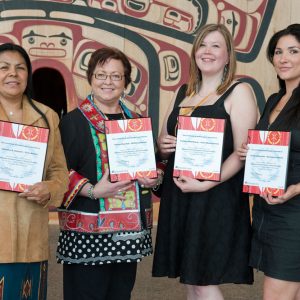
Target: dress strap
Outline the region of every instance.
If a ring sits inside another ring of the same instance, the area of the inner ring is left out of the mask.
[[[231,93],[234,89],[235,87],[241,83],[243,82],[238,81],[235,83],[227,89],[223,95],[221,95],[221,97],[216,101],[214,105],[219,105],[223,104],[223,103],[226,99]]]
[[[175,100],[174,107],[174,108],[178,106],[179,106],[179,105],[185,97],[186,96],[187,84],[183,84],[179,89]]]
[[[179,105],[185,97],[186,96],[187,84],[183,84],[179,89],[175,100],[174,107],[174,108],[178,106],[180,106]],[[220,104],[224,101],[237,85],[241,83],[242,82],[238,81],[232,85],[217,101],[215,104],[215,105],[219,105]]]

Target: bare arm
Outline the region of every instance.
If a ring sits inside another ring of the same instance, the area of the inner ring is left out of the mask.
[[[242,143],[247,143],[248,129],[252,129],[256,126],[257,114],[256,104],[253,93],[251,89],[248,85],[243,83],[237,86],[234,90],[230,96],[227,110],[230,115],[230,120],[231,120],[233,136],[234,146],[234,151],[226,160],[223,164],[222,169],[222,177],[221,181],[226,181],[234,175],[243,167],[244,163],[240,159],[239,155],[237,154],[237,150]]]

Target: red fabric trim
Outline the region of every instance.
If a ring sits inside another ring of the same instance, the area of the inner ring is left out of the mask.
[[[104,123],[105,119],[104,118],[93,106],[90,102],[89,99],[84,99],[79,106],[80,109],[85,116],[90,122],[99,132],[104,133],[105,133],[105,127]]]
[[[89,180],[86,178],[85,178],[75,171],[74,170],[70,170],[69,173],[69,188],[67,192],[66,192],[64,196],[63,205],[64,207],[68,208],[78,193],[81,189]]]
[[[105,120],[104,116],[101,115],[92,104],[88,98],[87,98],[81,102],[79,106],[79,108],[81,111],[85,116],[98,131],[102,133],[105,133]],[[130,114],[133,116],[130,118],[138,118],[142,117],[138,114],[130,110]],[[120,104],[121,106],[125,104]],[[127,106],[126,109],[128,109]]]
[[[63,210],[58,210],[60,229],[64,231],[71,231],[87,233],[108,233],[130,231],[141,231],[140,211],[135,210],[122,213],[112,211],[104,212],[100,212],[99,214],[91,213],[86,213],[73,211]]]
[[[160,161],[156,163],[157,169],[159,169],[163,171],[164,173],[166,168],[167,163],[162,161]]]
[[[147,208],[146,210],[145,208],[146,222],[146,226],[149,230],[150,229],[153,227],[153,209],[151,208]]]

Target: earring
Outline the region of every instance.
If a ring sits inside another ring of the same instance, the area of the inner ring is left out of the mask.
[[[195,92],[198,93],[199,93],[201,84],[202,76],[201,72],[198,70],[197,73],[196,78],[197,76],[195,84]]]
[[[225,81],[228,73],[228,64],[227,64],[224,66],[222,79],[221,82],[222,85]]]
[[[126,94],[124,89],[120,97],[119,101],[123,102],[124,103],[125,102],[125,98]]]

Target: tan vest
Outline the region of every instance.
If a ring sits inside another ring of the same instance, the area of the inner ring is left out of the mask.
[[[45,208],[35,202],[18,197],[18,193],[0,190],[0,263],[25,262],[34,262],[48,260],[48,206],[59,206],[68,187],[68,173],[58,127],[59,120],[57,115],[54,111],[42,104],[34,102],[39,109],[44,112],[48,120],[50,127],[50,133],[44,172],[44,179],[49,188],[51,194],[51,198]],[[27,99],[23,99],[23,123],[29,125],[46,126],[45,122],[40,115],[32,108]],[[0,120],[8,121],[7,116],[0,103]]]

